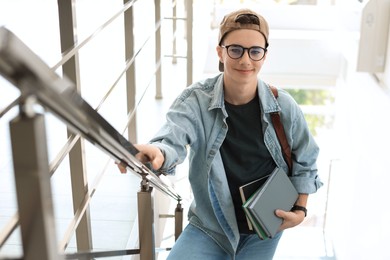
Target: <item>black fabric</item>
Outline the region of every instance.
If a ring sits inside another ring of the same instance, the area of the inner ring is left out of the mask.
[[[254,99],[245,105],[232,105],[226,102],[225,105],[228,115],[227,121],[228,127],[228,132],[220,150],[224,164],[230,190],[232,196],[239,229],[241,233],[255,233],[249,230],[244,212],[242,208],[242,203],[239,192],[239,187],[251,181],[271,173],[275,169],[276,165],[271,156],[264,143],[261,121],[261,113],[258,95]]]

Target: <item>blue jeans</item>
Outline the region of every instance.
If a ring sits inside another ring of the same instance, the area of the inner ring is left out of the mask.
[[[232,256],[222,248],[209,236],[201,230],[193,225],[189,224],[183,231],[173,247],[167,259],[168,260],[200,260],[259,260],[272,260],[277,246],[283,232],[279,232],[273,239],[261,240],[256,234],[250,235],[242,234],[241,236],[236,255]]]

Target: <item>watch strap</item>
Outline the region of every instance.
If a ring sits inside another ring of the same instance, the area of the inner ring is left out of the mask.
[[[291,209],[291,211],[303,211],[305,214],[305,218],[307,215],[307,208],[303,207],[304,206],[294,205]]]

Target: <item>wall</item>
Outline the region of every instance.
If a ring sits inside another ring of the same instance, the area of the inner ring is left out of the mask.
[[[388,136],[390,129],[390,97],[384,93],[383,89],[372,76],[366,73],[358,73],[351,71],[346,79],[345,84],[338,89],[337,102],[337,115],[332,143],[334,147],[334,156],[335,160],[332,165],[329,204],[327,214],[327,233],[333,244],[338,259],[354,260],[377,259],[375,260],[390,259],[390,254],[387,248],[390,240],[390,225],[388,221],[390,217],[390,211],[387,206],[390,195],[388,184],[390,180],[388,164],[388,148],[390,144]]]
[[[379,75],[381,86],[383,86],[386,92],[390,93],[390,50],[390,32],[389,33],[388,46],[387,51],[388,49],[386,56],[386,63],[385,70],[383,74]],[[390,27],[389,30],[390,31]]]
[[[344,80],[338,89],[337,102],[337,113],[333,143],[334,147],[334,158],[330,182],[330,190],[329,205],[327,215],[327,236],[331,239],[337,258],[343,260],[359,260],[372,259],[379,260],[390,259],[388,244],[390,240],[390,211],[387,206],[390,195],[388,184],[390,180],[388,164],[388,153],[387,149],[390,145],[390,140],[388,136],[390,132],[390,96],[389,92],[390,82],[390,56],[387,52],[387,65],[384,73],[374,75],[369,73],[361,72],[356,72],[356,59],[350,52],[343,52],[348,66]]]

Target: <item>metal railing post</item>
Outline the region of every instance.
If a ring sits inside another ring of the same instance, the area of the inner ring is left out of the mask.
[[[135,174],[142,175],[142,187],[138,194],[140,255],[142,260],[155,259],[155,242],[152,186],[178,202],[178,206],[175,212],[176,220],[180,225],[175,224],[175,236],[180,235],[182,214],[179,194],[135,158],[135,148],[86,102],[80,95],[80,74],[78,56],[80,49],[92,39],[101,30],[107,27],[116,17],[120,17],[119,12],[81,43],[77,42],[75,11],[75,0],[64,1],[58,0],[58,6],[61,42],[62,60],[50,69],[45,63],[11,32],[0,26],[0,39],[7,39],[0,44],[0,74],[21,90],[23,100],[27,94],[35,98],[40,105],[61,119],[77,134],[96,145],[117,161],[123,162]],[[89,252],[92,248],[90,219],[88,205],[94,191],[89,194],[84,168],[83,149],[82,143],[65,151],[73,150],[71,155],[72,191],[77,193],[73,202],[77,209],[67,231],[64,246],[58,247],[55,232],[53,207],[51,203],[50,177],[58,165],[51,170],[47,160],[46,142],[42,117],[32,113],[27,116],[23,115],[23,125],[17,120],[11,122],[12,139],[14,147],[14,161],[18,200],[24,252],[24,259],[61,259],[66,256],[60,251],[67,248],[71,233],[83,226],[83,217],[86,222],[86,228],[81,232],[87,238],[77,235],[77,252],[87,258],[96,255],[121,254],[134,254],[139,250],[124,250],[127,252]],[[124,14],[126,63],[130,64],[126,69],[128,111],[134,111],[136,98],[135,65],[130,62],[135,59],[139,52],[135,55],[133,29],[134,25],[133,0],[123,0],[126,5],[121,12]],[[161,27],[156,30],[156,51],[156,61],[161,60]],[[136,119],[133,118],[129,126],[129,140],[136,142]],[[161,22],[161,0],[155,0],[156,20]],[[61,65],[66,78],[60,78],[55,72]],[[159,76],[160,71],[156,71],[156,81]],[[61,161],[63,154],[54,161]],[[0,237],[2,243],[7,239]],[[79,241],[84,242],[80,247]],[[26,152],[26,145],[30,147]],[[123,70],[119,78],[123,76]]]
[[[176,33],[177,27],[177,0],[172,0],[173,9],[172,12],[172,18],[173,16],[172,23],[173,38],[172,47],[172,63],[175,64],[177,63],[177,56],[176,58],[177,52],[177,42],[176,38],[177,32]]]
[[[138,203],[138,214],[139,236],[140,260],[155,260],[155,251],[154,226],[153,199],[152,201],[152,188],[149,184],[149,181],[143,175],[141,183],[141,190],[137,193]]]
[[[155,0],[155,24],[160,24],[157,29],[155,33],[155,34],[156,55],[155,60],[156,66],[158,66],[156,70],[156,99],[161,99],[162,97],[162,67],[161,69],[162,63],[162,53],[161,48],[162,50],[161,37],[162,24],[161,11],[161,0]]]
[[[72,188],[73,208],[75,214],[79,206],[88,192],[88,182],[85,164],[84,145],[84,140],[80,137],[77,142],[69,153],[69,160]],[[75,30],[77,27],[76,19],[75,0],[67,1],[58,0],[58,5],[60,31],[61,47],[61,52],[64,53],[73,47],[77,44],[77,35]],[[93,248],[91,229],[91,224],[90,209],[88,207],[76,230],[76,240],[78,250],[89,250]],[[79,57],[78,52],[76,52],[73,57],[68,60],[62,67],[63,74],[67,76],[75,85],[78,92],[80,93],[81,89],[80,82]],[[68,137],[74,133],[69,130],[68,131]]]
[[[45,260],[64,259],[58,253],[56,239],[55,228],[50,179],[46,139],[46,135],[43,115],[27,114],[21,109],[21,114],[10,122],[10,127],[16,190],[19,212],[19,221],[21,229],[24,256],[24,260],[33,260],[38,259]]]
[[[175,241],[177,240],[181,233],[183,229],[183,209],[179,200],[178,203],[175,209]]]
[[[133,13],[135,8],[131,8],[124,12],[124,24],[125,46],[125,57],[126,61],[132,59],[134,55],[134,37],[133,33],[134,23],[134,17]],[[127,101],[127,111],[129,112],[133,111],[136,105],[136,80],[135,61],[129,68],[126,72],[126,79]],[[132,143],[137,141],[136,111],[133,118],[129,123],[128,128],[128,138]],[[128,4],[127,3],[132,0],[124,0],[124,4]]]
[[[193,1],[191,0],[185,0],[186,18],[186,22],[187,52],[187,86],[191,85],[193,81],[193,27]]]

